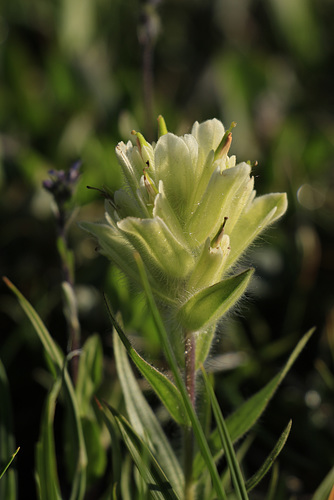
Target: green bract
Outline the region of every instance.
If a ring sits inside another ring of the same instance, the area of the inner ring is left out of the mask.
[[[166,323],[174,350],[179,360],[183,358],[185,336],[193,332],[196,339],[196,363],[204,360],[209,350],[216,322],[240,297],[246,289],[252,274],[251,270],[233,275],[232,268],[242,254],[258,235],[285,212],[287,205],[286,194],[276,193],[255,198],[254,180],[251,176],[251,166],[246,163],[236,164],[236,156],[227,156],[233,135],[216,119],[194,124],[191,133],[180,137],[168,132],[163,119],[159,117],[160,137],[156,144],[148,144],[141,134],[135,132],[137,144],[120,142],[116,148],[116,153],[124,174],[124,187],[106,201],[106,217],[104,223],[83,223],[83,227],[98,239],[100,251],[121,268],[123,272],[140,285],[140,278],[133,253],[138,252],[143,260],[150,284]]]

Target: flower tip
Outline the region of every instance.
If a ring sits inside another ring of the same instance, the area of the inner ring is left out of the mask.
[[[224,135],[218,147],[215,152],[215,160],[219,159],[228,154],[232,141],[232,129],[237,125],[236,122],[232,122],[228,130],[226,130]]]
[[[158,134],[160,138],[162,135],[166,135],[168,132],[166,124],[164,119],[162,115],[159,115],[157,121],[158,119]]]
[[[141,153],[142,147],[147,146],[149,145],[145,138],[144,137],[141,133],[137,132],[134,129],[133,131],[132,129],[131,134],[136,136],[137,141],[137,145]]]
[[[249,161],[245,162],[253,168],[257,166],[258,165],[258,161],[256,160],[252,161],[248,160]]]

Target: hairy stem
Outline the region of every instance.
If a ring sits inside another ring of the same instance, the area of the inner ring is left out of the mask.
[[[193,480],[193,466],[194,444],[194,437],[192,427],[186,427],[184,430],[184,463],[185,485],[185,500],[193,500],[195,491]],[[196,394],[195,379],[195,340],[194,335],[190,332],[185,335],[185,381],[187,392],[193,407],[195,407]]]

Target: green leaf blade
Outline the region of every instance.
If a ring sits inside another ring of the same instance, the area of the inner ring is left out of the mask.
[[[45,407],[43,412],[39,442],[37,443],[36,450],[36,474],[39,496],[40,500],[46,499],[51,500],[62,500],[59,483],[56,461],[55,446],[53,428],[56,401],[58,397],[61,386],[61,380],[59,377],[54,384],[46,400]]]
[[[315,330],[313,327],[301,339],[291,354],[282,370],[265,386],[246,401],[233,413],[227,417],[226,422],[227,428],[233,443],[250,430],[263,413],[278,387]],[[218,444],[219,440],[218,431],[214,430],[209,439],[209,445],[212,453],[217,460],[222,454]],[[200,475],[205,466],[202,457],[198,454],[195,459],[194,471],[196,476]]]
[[[10,397],[8,380],[6,375],[5,368],[0,360],[0,498],[11,500],[15,500],[17,496],[16,474],[13,468],[9,468],[16,455],[19,450],[14,451],[15,447],[15,443],[12,424],[13,420]]]
[[[187,331],[198,331],[205,328],[219,320],[239,299],[246,289],[253,273],[253,269],[249,269],[239,274],[223,280],[198,292],[194,295],[180,308],[179,315],[180,322]]]
[[[52,375],[56,372],[62,379],[64,383],[66,401],[65,402],[69,411],[71,431],[71,439],[73,439],[72,447],[75,453],[75,473],[72,482],[72,487],[70,500],[82,500],[85,494],[86,481],[87,456],[77,400],[71,379],[66,367],[65,358],[63,354],[51,336],[37,312],[10,280],[4,276],[3,280],[17,298],[23,310],[32,324],[44,348],[49,359],[53,366]]]
[[[114,409],[105,402],[103,405],[103,414],[108,427],[110,426],[110,420],[114,418],[122,436],[133,459],[139,471],[149,488],[151,497],[156,500],[179,500],[174,491],[167,478],[150,450],[143,440],[137,434],[127,420]]]
[[[288,438],[290,432],[291,430],[292,422],[291,419],[287,426],[284,430],[273,449],[265,461],[255,474],[246,482],[246,487],[248,492],[252,490],[263,478],[269,471],[273,465],[276,459],[282,450]]]
[[[111,313],[110,307],[107,301],[107,306],[112,323],[128,353],[133,362],[152,387],[175,421],[181,425],[189,425],[189,422],[182,397],[176,386],[164,375],[144,360],[135,350],[127,338],[119,324]]]
[[[183,486],[184,480],[182,471],[177,458],[172,449],[168,440],[150,406],[148,405],[134,376],[125,350],[118,335],[114,335],[114,349],[117,371],[125,400],[127,412],[131,423],[134,429],[141,437],[144,441],[148,440],[155,451],[155,455],[158,461],[172,485],[178,496],[182,497]]]
[[[328,473],[322,482],[317,489],[312,498],[312,500],[332,500],[333,496],[334,486],[334,467],[332,467],[332,468]]]
[[[313,333],[315,328],[313,328],[307,332],[298,343],[282,370],[263,388],[249,399],[242,405],[231,415],[227,419],[227,425],[233,441],[237,440],[243,435],[254,425],[265,409],[279,386],[300,353]]]
[[[208,378],[203,367],[202,368],[202,372],[205,385],[210,398],[213,411],[217,425],[217,428],[230,472],[236,495],[239,500],[248,500],[248,497],[244,481],[233,446],[224,418],[221,411],[212,386],[209,382]]]

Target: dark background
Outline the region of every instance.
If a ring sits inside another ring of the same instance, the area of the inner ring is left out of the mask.
[[[289,203],[288,213],[248,252],[248,260],[258,271],[248,298],[232,321],[225,322],[214,353],[245,352],[249,360],[237,369],[217,374],[216,388],[225,414],[266,383],[279,369],[302,334],[314,325],[318,328],[262,418],[245,466],[247,475],[255,471],[292,417],[292,433],[280,460],[281,498],[310,498],[334,462],[334,398],[334,216],[334,96],[333,63],[334,3],[330,0],[169,0],[146,3],[135,0],[64,0],[46,2],[42,0],[10,0],[0,9],[0,188],[1,274],[9,277],[36,308],[61,346],[66,349],[67,335],[61,300],[61,272],[55,241],[55,228],[51,197],[41,186],[50,168],[66,169],[79,157],[83,162],[81,180],[70,208],[80,207],[74,221],[99,219],[103,214],[103,201],[97,192],[87,190],[86,185],[116,189],[121,179],[113,150],[119,140],[129,140],[132,128],[142,131],[150,139],[156,137],[156,117],[162,113],[171,132],[187,133],[194,121],[217,117],[227,126],[236,120],[231,151],[239,161],[258,160],[254,173],[258,193],[287,191]],[[22,446],[15,465],[18,470],[20,499],[34,498],[34,444],[38,438],[40,413],[45,396],[44,357],[37,337],[11,294],[1,285],[1,321],[0,354],[10,381],[17,446]],[[126,283],[95,250],[94,244],[74,223],[68,237],[76,258],[76,279],[83,337],[99,331],[108,350],[110,327],[101,296],[103,289],[110,293],[115,309],[121,309],[128,330],[145,336],[152,325]],[[147,70],[151,59],[152,73]]]

